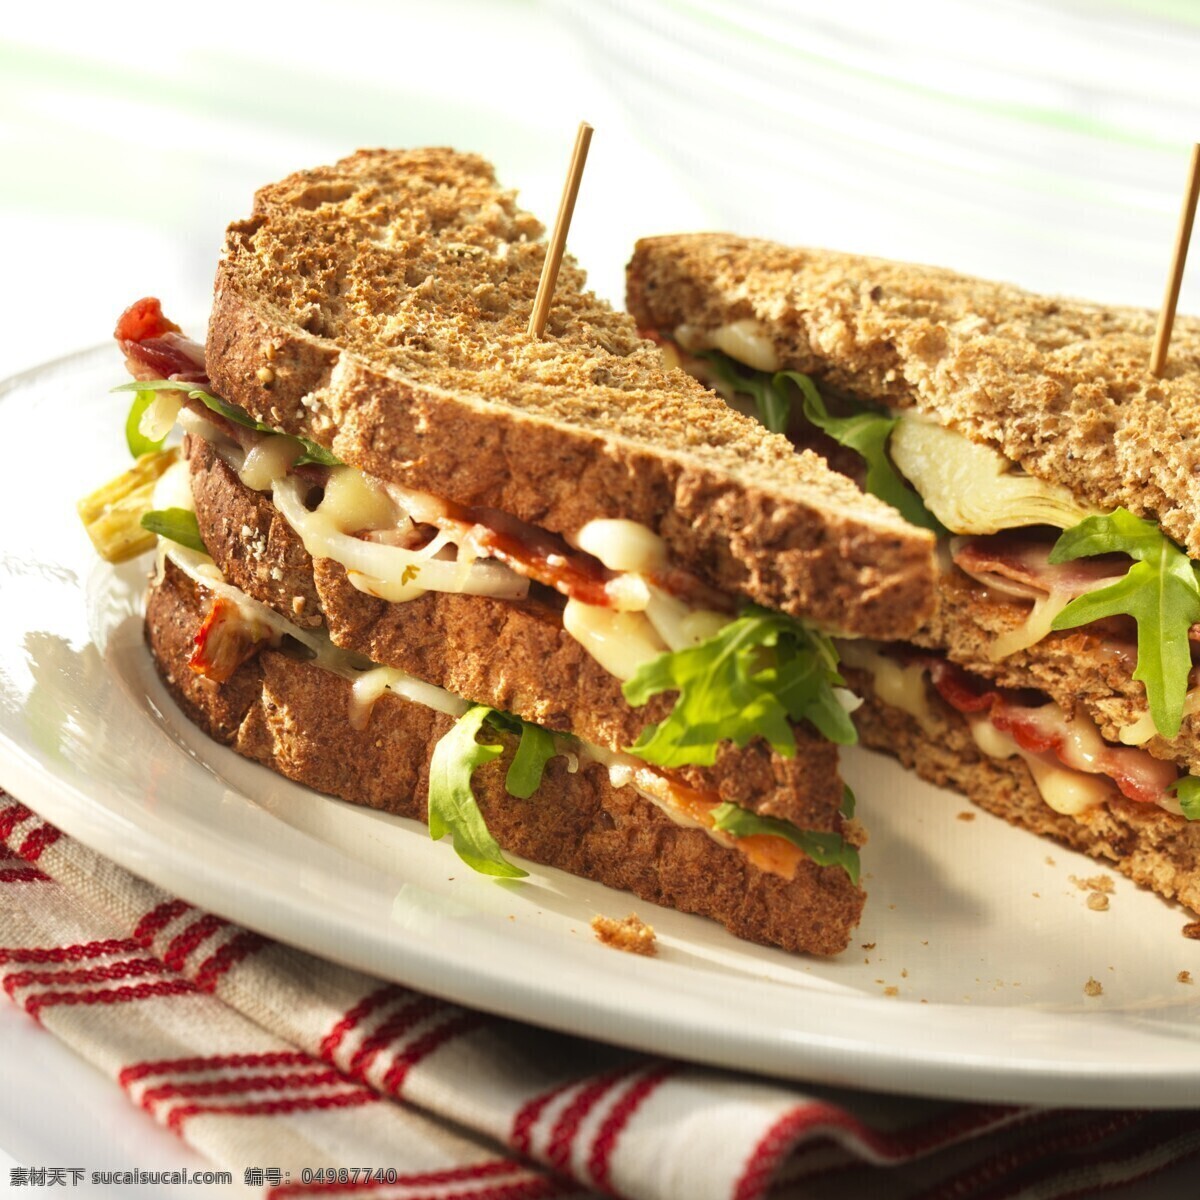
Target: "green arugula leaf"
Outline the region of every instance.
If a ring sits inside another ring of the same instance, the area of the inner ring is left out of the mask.
[[[818,866],[841,866],[856,887],[859,882],[861,866],[857,849],[836,833],[803,830],[786,821],[757,815],[730,802],[724,802],[713,809],[714,828],[736,838],[759,835],[770,835],[782,837],[797,847]]]
[[[541,784],[546,765],[557,752],[553,734],[539,726],[523,721],[519,744],[507,774],[505,784],[507,792],[514,797],[525,799],[532,797]]]
[[[1200,583],[1191,560],[1151,522],[1137,517],[1122,507],[1110,514],[1090,516],[1061,535],[1048,558],[1053,564],[1104,553],[1125,553],[1135,560],[1126,575],[1114,584],[1076,596],[1051,623],[1054,630],[1073,628],[1112,616],[1123,615],[1135,618],[1138,634],[1138,662],[1132,677],[1145,685],[1149,710],[1158,734],[1171,739],[1179,733],[1192,662],[1188,630],[1200,619]]]
[[[648,762],[665,767],[714,764],[720,741],[729,740],[742,747],[754,736],[763,736],[777,752],[789,758],[795,754],[795,737],[789,721],[810,720],[829,739],[843,743],[856,741],[855,729],[831,690],[844,682],[836,671],[837,656],[829,638],[785,616],[750,607],[710,638],[696,646],[664,654],[642,665],[622,687],[626,700],[637,708],[662,691],[679,693],[669,717],[645,729],[629,751]]]
[[[1175,792],[1179,800],[1183,814],[1189,821],[1200,820],[1200,778],[1189,775],[1180,777],[1165,790]]]
[[[509,795],[522,799],[531,798],[540,786],[546,764],[557,753],[555,734],[535,724],[523,720],[511,714],[491,709],[486,718],[489,724],[520,739],[506,778],[505,787]],[[561,733],[559,737],[570,737]]]
[[[167,380],[151,380],[118,385],[110,390],[117,391],[152,392],[160,390],[175,390],[184,392],[191,398],[201,401],[207,408],[242,426],[266,433],[276,434],[281,432],[253,418],[241,408],[186,382]],[[312,463],[327,466],[345,465],[330,450],[308,439],[294,435],[287,435],[296,437],[303,447],[303,452],[293,465],[298,466]]]
[[[854,817],[856,806],[856,797],[849,785],[843,784],[843,799],[839,811],[842,816],[849,819]]]
[[[188,509],[173,507],[162,510],[152,510],[143,514],[140,521],[141,527],[156,535],[167,538],[195,551],[206,554],[208,553],[200,534],[195,513]]]
[[[804,419],[840,444],[860,455],[866,464],[865,490],[892,506],[910,523],[940,533],[946,532],[941,524],[926,507],[918,493],[909,486],[895,468],[887,454],[887,442],[899,419],[865,409],[846,417],[835,417],[830,414],[811,378],[797,371],[780,371],[773,375],[744,367],[720,351],[709,351],[699,355],[711,364],[719,381],[726,389],[752,397],[762,423],[772,432],[785,433],[789,425],[792,407],[789,382],[800,391]]]
[[[430,763],[428,795],[428,823],[432,840],[439,840],[447,833],[451,834],[455,851],[469,866],[483,874],[509,878],[525,877],[527,872],[509,863],[487,828],[471,787],[471,777],[477,768],[501,756],[503,745],[476,743],[476,736],[485,720],[493,713],[487,706],[474,706],[466,712],[436,745]]]
[[[126,442],[132,456],[137,458],[144,454],[161,450],[165,442],[165,436],[155,441],[144,436],[139,429],[142,416],[155,399],[155,389],[140,389],[135,392],[134,398],[126,420],[125,429]]]
[[[809,376],[787,370],[774,376],[777,382],[787,378],[801,390],[804,416],[813,425],[842,445],[858,454],[866,464],[865,490],[892,506],[910,523],[940,533],[945,532],[944,527],[929,511],[916,491],[911,488],[897,471],[887,453],[887,443],[899,419],[867,410],[845,417],[832,417]]]
[[[741,370],[735,360],[721,352],[713,350],[698,355],[711,364],[721,384],[730,391],[750,396],[754,400],[761,423],[770,431],[776,433],[786,433],[791,413],[791,400],[785,389],[775,387],[775,382],[769,374],[748,368]]]

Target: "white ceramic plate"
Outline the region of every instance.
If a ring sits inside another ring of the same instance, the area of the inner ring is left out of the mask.
[[[795,1078],[930,1095],[1057,1104],[1178,1106],[1200,1104],[1200,988],[1177,981],[1185,969],[1200,981],[1200,943],[1179,936],[1186,914],[1118,879],[1108,912],[1092,912],[1070,877],[1101,874],[1100,866],[978,813],[968,821],[964,799],[921,785],[888,760],[863,752],[847,753],[844,765],[872,839],[863,856],[870,901],[850,950],[834,962],[795,957],[739,942],[708,921],[669,912],[535,864],[528,881],[501,884],[475,875],[418,824],[359,810],[300,788],[210,742],[183,718],[159,684],[141,641],[139,612],[147,562],[114,569],[97,562],[75,516],[74,501],[127,464],[122,431],[126,397],[107,394],[123,373],[111,345],[63,359],[0,385],[0,609],[0,782],[55,824],[139,874],[199,906],[313,952],[496,1013],[687,1059]],[[633,907],[656,926],[662,951],[656,959],[635,958],[599,946],[588,927],[594,913],[622,916]],[[1102,996],[1084,996],[1088,979],[1100,981]]]

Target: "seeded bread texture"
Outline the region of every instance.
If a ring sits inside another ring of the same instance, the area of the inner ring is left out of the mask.
[[[863,744],[889,753],[930,783],[957,789],[982,808],[1014,824],[1088,854],[1166,898],[1177,900],[1200,913],[1200,824],[1165,812],[1156,805],[1135,803],[1121,798],[1073,817],[1057,813],[1045,803],[1025,764],[1018,758],[999,760],[982,755],[973,741],[967,721],[929,689],[930,725],[924,729],[913,717],[877,699],[867,673],[849,671],[850,684],[866,701],[854,716]]]
[[[299,173],[259,191],[251,218],[230,227],[218,274],[207,345],[208,372],[218,393],[274,426],[330,446],[340,458],[373,474],[462,503],[495,508],[568,536],[594,518],[621,517],[645,523],[664,537],[674,558],[726,592],[867,636],[904,636],[932,607],[932,539],[789,443],[729,408],[682,372],[665,370],[656,347],[638,338],[633,322],[584,290],[584,275],[569,256],[563,262],[544,340],[525,334],[545,251],[540,225],[497,184],[491,167],[479,157],[435,149],[405,152],[363,151],[333,166]]]
[[[524,602],[430,592],[406,603],[389,603],[354,589],[341,565],[323,558],[314,561],[266,496],[245,486],[204,439],[189,437],[184,446],[201,537],[227,580],[290,619],[298,598],[309,622],[323,624],[335,644],[448,689],[455,694],[617,751],[633,743],[643,728],[666,717],[672,702],[662,695],[636,711],[622,697],[619,680],[608,673],[562,627],[560,597],[542,588]],[[813,830],[837,830],[842,794],[836,747],[805,725],[796,728],[797,754],[785,759],[759,739],[742,749],[726,743],[713,768],[684,768],[675,773],[682,781],[758,812]],[[267,559],[261,548],[272,547],[275,557]]]
[[[505,757],[479,768],[472,786],[489,829],[506,851],[636,894],[640,899],[716,919],[740,937],[785,949],[827,955],[844,950],[865,898],[839,868],[822,868],[805,859],[792,882],[757,870],[738,852],[721,847],[700,830],[677,827],[630,788],[612,788],[604,769],[592,763],[571,774],[563,757],[550,760],[542,786],[530,800],[513,800],[503,788],[512,739],[496,734],[507,745]],[[229,682],[220,686],[193,673],[185,664],[206,608],[205,593],[168,561],[162,580],[151,588],[145,633],[162,679],[188,717],[220,742],[298,782],[357,804],[423,821],[426,815],[429,759],[436,743],[450,727],[451,719],[389,693],[379,699],[364,730],[349,724],[350,683],[337,676],[269,649],[243,665]]]
[[[670,335],[682,325],[703,333],[735,320],[758,319],[783,365],[810,374],[829,388],[898,408],[915,408],[979,442],[993,445],[1035,477],[1062,484],[1102,510],[1121,505],[1158,523],[1196,559],[1200,553],[1200,318],[1177,317],[1164,379],[1153,378],[1148,367],[1156,314],[1045,296],[939,269],[714,233],[653,238],[638,242],[627,273],[629,306],[640,327]]]

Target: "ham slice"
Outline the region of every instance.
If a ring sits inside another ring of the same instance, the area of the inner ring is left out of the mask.
[[[951,553],[955,565],[984,586],[1007,595],[1034,600],[1046,595],[1057,594],[1070,599],[1119,579],[1129,570],[1129,558],[1119,554],[1104,555],[1051,565],[1049,557],[1055,538],[1037,536],[1021,529],[991,535],[953,540]]]

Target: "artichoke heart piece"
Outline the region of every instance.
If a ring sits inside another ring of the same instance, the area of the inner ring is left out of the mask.
[[[1099,510],[1079,503],[1067,488],[1018,473],[1011,462],[992,447],[975,443],[951,429],[908,415],[899,421],[888,442],[892,461],[940,521],[955,534],[981,535],[1034,525],[1045,525],[1068,529]]]
[[[125,561],[154,547],[157,536],[141,527],[141,516],[153,508],[153,492],[157,482],[167,469],[177,461],[179,453],[177,446],[169,449],[142,454],[132,467],[78,502],[77,511],[96,550],[105,560],[114,563]]]

